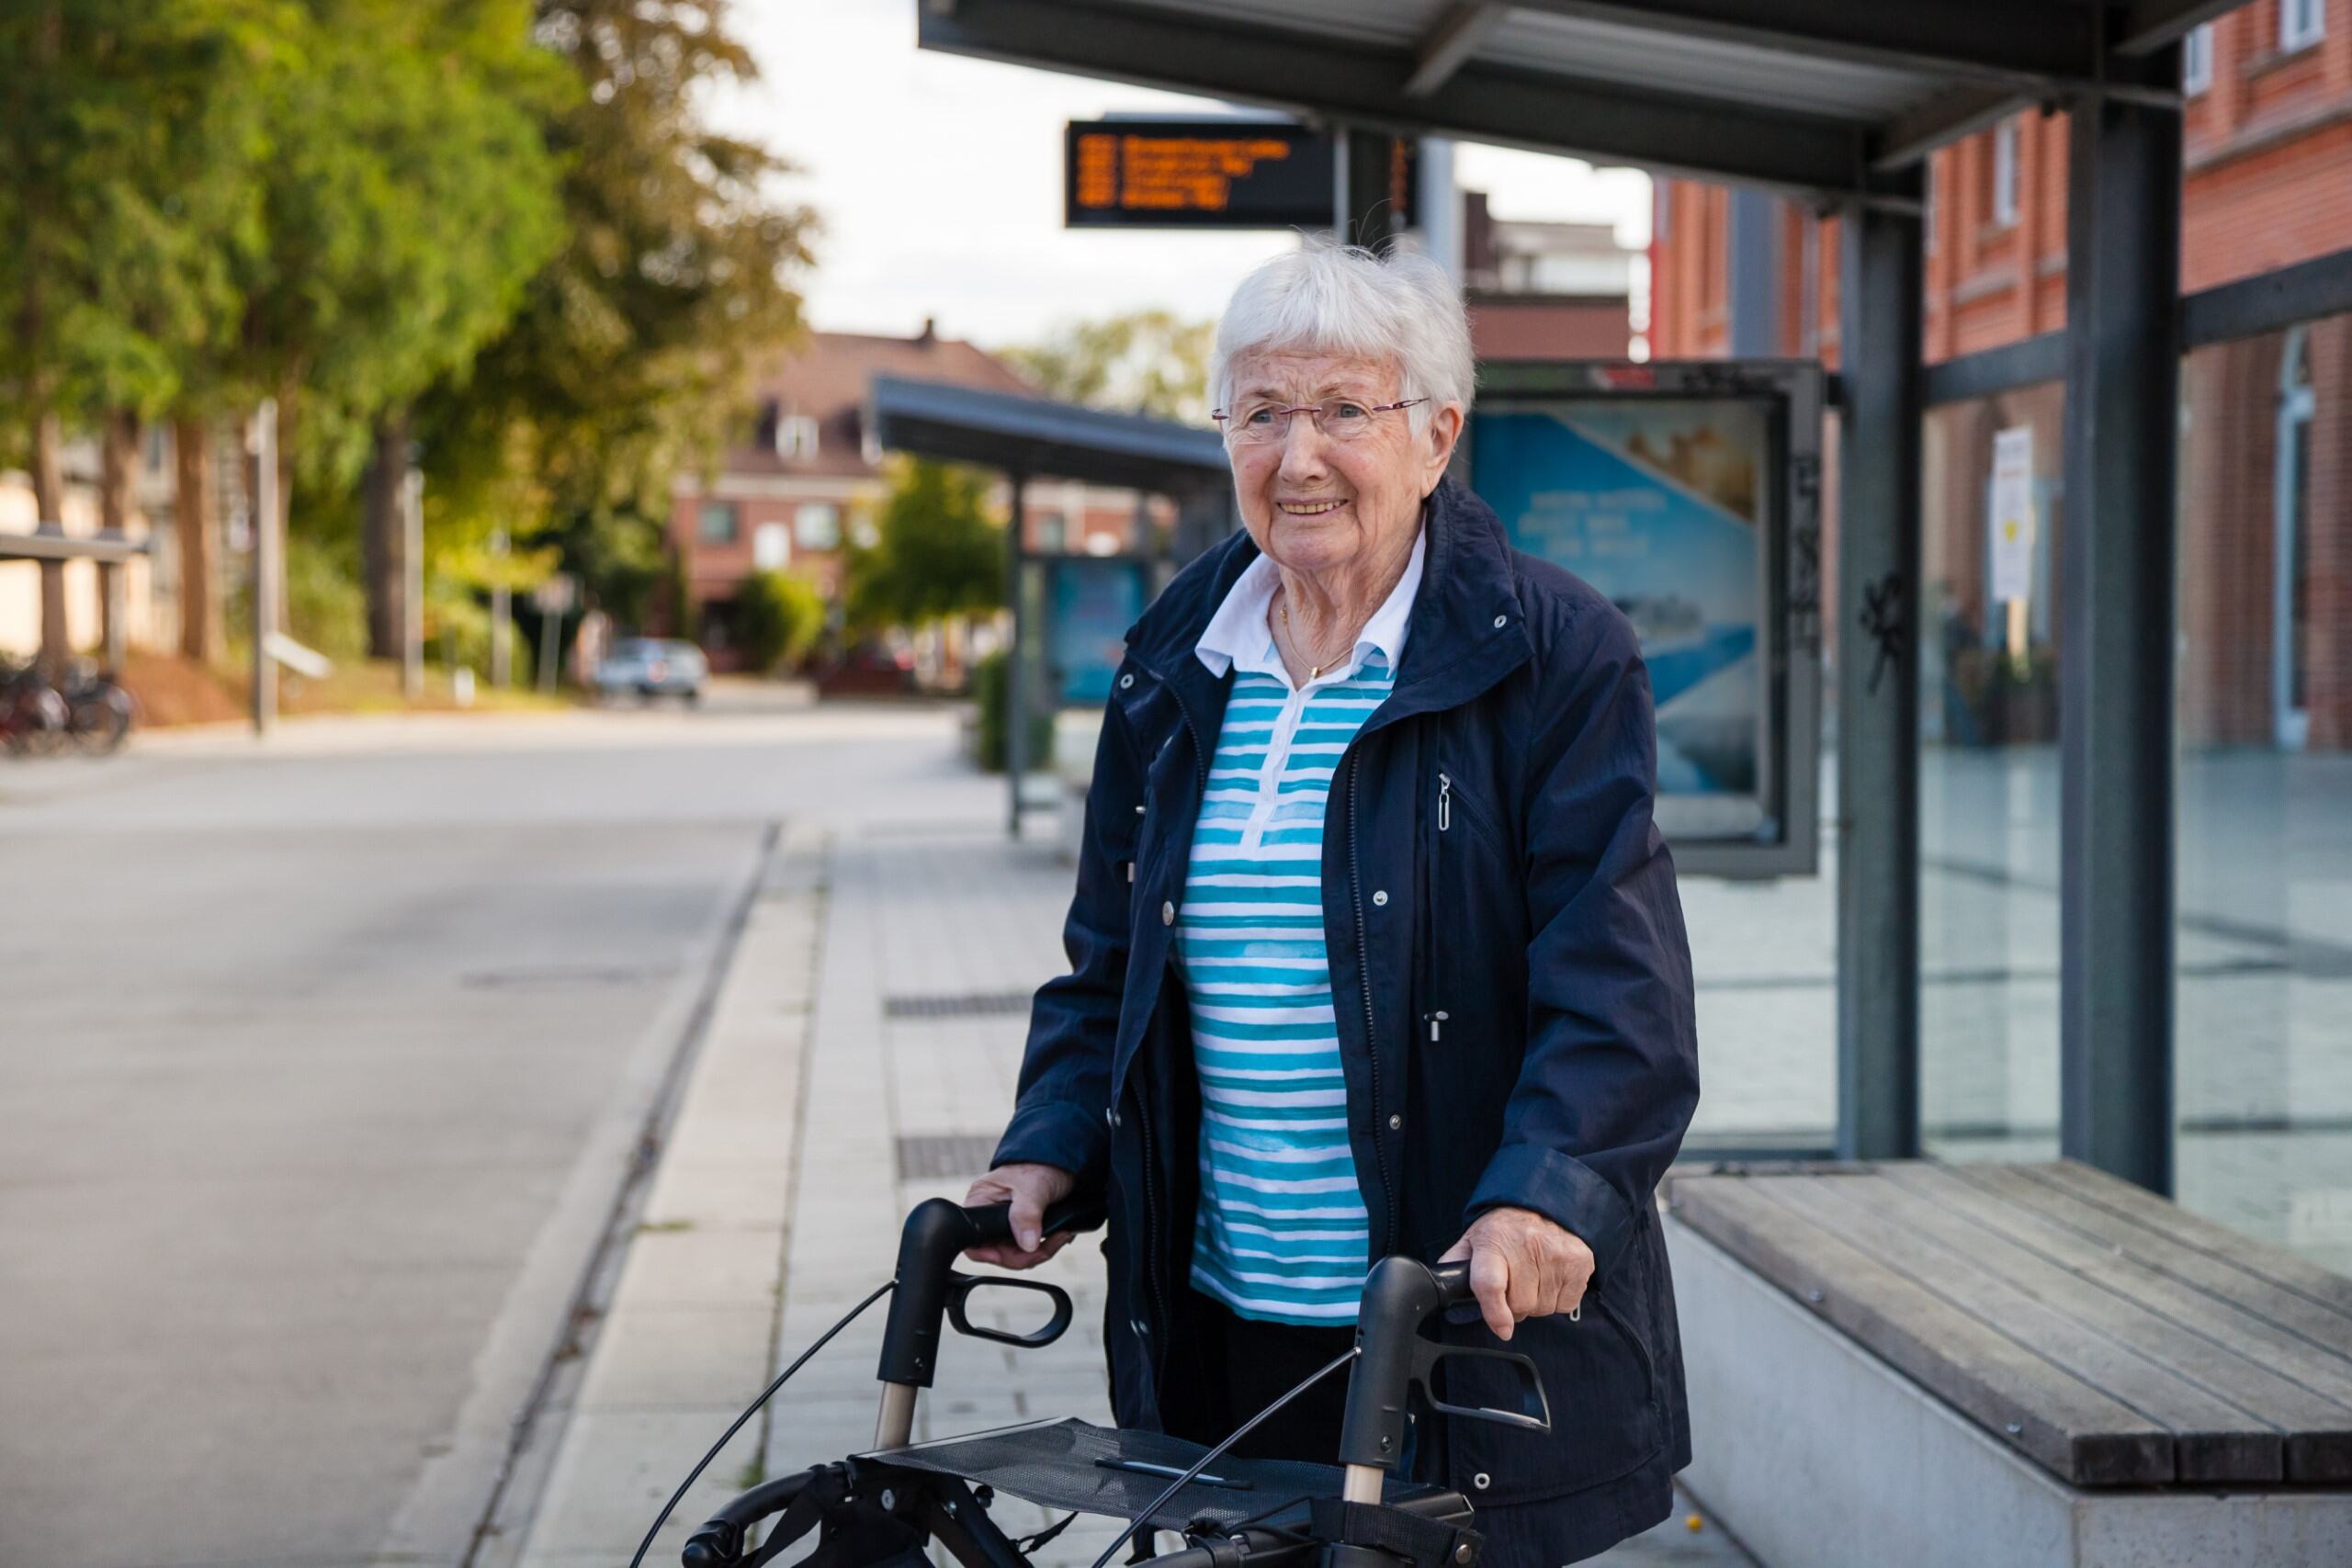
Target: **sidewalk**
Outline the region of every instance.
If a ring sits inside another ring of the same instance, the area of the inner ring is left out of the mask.
[[[1057,933],[1071,874],[1042,844],[1008,845],[992,817],[956,814],[792,839],[738,954],[602,1333],[597,1336],[526,1536],[484,1560],[531,1568],[622,1563],[669,1491],[752,1394],[887,1274],[900,1218],[926,1196],[958,1197],[984,1164],[1011,1101],[1033,986],[1064,966]],[[917,1439],[1052,1416],[1109,1421],[1101,1367],[1099,1249],[1082,1240],[1043,1271],[1077,1298],[1077,1323],[1058,1346],[1027,1353],[949,1336],[938,1383],[918,1406]],[[716,1502],[754,1481],[871,1445],[881,1310],[877,1304],[808,1367],[710,1469],[647,1558],[665,1564]],[[1718,1529],[1687,1528],[1684,1508],[1667,1526],[1600,1560],[1613,1567],[1748,1562]],[[1087,1518],[1038,1554],[1039,1564],[1091,1564],[1116,1527]],[[995,1516],[1016,1537],[1050,1522],[1044,1511],[1003,1498]],[[980,799],[955,789],[942,797],[962,807]],[[1035,1318],[1008,1303],[1009,1327]]]

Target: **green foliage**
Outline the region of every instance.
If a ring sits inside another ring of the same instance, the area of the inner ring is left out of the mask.
[[[1007,711],[1010,698],[1010,658],[1001,650],[989,656],[974,667],[973,689],[978,706],[977,761],[985,773],[1003,773],[1009,767]],[[1050,714],[1032,713],[1026,746],[1025,772],[1040,771],[1049,764],[1053,748],[1054,720]]]
[[[640,622],[665,578],[662,544],[673,474],[718,447],[738,417],[752,368],[799,332],[799,299],[786,280],[808,261],[809,213],[775,203],[767,186],[785,166],[765,150],[708,130],[699,108],[711,87],[754,77],[752,58],[727,31],[724,0],[539,0],[536,37],[568,69],[577,89],[542,119],[542,134],[561,158],[566,240],[526,288],[520,310],[461,378],[448,377],[417,410],[432,487],[454,515],[493,516],[520,534],[538,521],[598,602],[626,623]]]
[[[1163,310],[1145,310],[1102,321],[1067,325],[1044,344],[1004,350],[1002,355],[1047,395],[1091,406],[1197,423],[1207,419],[1207,365],[1214,340],[1214,322],[1188,322]]]
[[[924,460],[900,459],[893,469],[891,489],[878,513],[874,544],[861,547],[854,537],[846,564],[847,616],[852,626],[866,631],[894,625],[913,627],[952,615],[978,614],[1003,604],[1005,541],[1001,525],[989,516],[985,500],[987,479],[977,471]]]
[[[288,8],[271,0],[180,0],[164,6],[135,0],[13,0],[0,6],[0,80],[8,84],[0,135],[0,400],[25,423],[53,409],[95,413],[128,407],[151,417],[181,393],[190,361],[232,335],[241,305],[233,274],[260,243],[257,173],[266,151],[263,113],[253,95],[221,90],[223,81],[262,87],[283,80],[289,59],[280,34]]]
[[[814,585],[784,570],[769,570],[753,573],[742,581],[737,595],[737,632],[753,668],[770,672],[797,665],[812,649],[824,627],[827,613],[826,602]]]
[[[266,245],[243,276],[246,307],[233,378],[257,393],[276,395],[306,470],[347,485],[364,461],[376,418],[469,366],[478,349],[511,318],[525,286],[562,239],[558,164],[540,125],[571,87],[559,62],[533,43],[530,0],[305,0],[300,69],[279,73],[266,99],[272,142],[261,180]]]
[[[365,599],[356,577],[331,547],[298,536],[289,540],[286,556],[288,636],[340,663],[359,661],[366,657]]]

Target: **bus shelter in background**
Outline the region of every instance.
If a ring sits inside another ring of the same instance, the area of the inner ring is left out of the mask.
[[[1158,418],[1102,412],[1047,400],[899,378],[876,377],[871,385],[868,425],[883,446],[922,457],[975,465],[1002,472],[1010,485],[1012,526],[1007,529],[1007,597],[1013,621],[1005,723],[1009,832],[1018,838],[1025,806],[1023,779],[1047,758],[1031,756],[1034,728],[1066,709],[1100,713],[1124,649],[1125,635],[1179,564],[1192,558],[1237,527],[1230,476],[1221,440],[1215,432]],[[1175,509],[1174,523],[1158,549],[1145,548],[1150,531],[1137,530],[1137,549],[1114,556],[1043,552],[1031,548],[1022,525],[1028,481],[1048,478],[1120,488],[1165,498]]]
[[[1838,1153],[1903,1157],[1920,1152],[1919,683],[1923,418],[1930,403],[2063,376],[2065,520],[2055,566],[2063,640],[2075,652],[2060,674],[2059,1120],[2063,1152],[2163,1193],[2174,1187],[2176,483],[2180,357],[2185,344],[2218,334],[2251,335],[2352,307],[2352,252],[2180,299],[2181,39],[2231,6],[2222,0],[1912,0],[1897,6],[1849,0],[940,0],[919,13],[924,48],[1275,107],[1323,128],[1469,139],[1714,180],[1807,203],[1841,219],[1834,458],[1825,478],[1839,510],[1823,627],[1836,670],[1828,728],[1836,739]],[[1921,359],[1924,163],[1934,150],[2036,106],[2070,111],[2064,332],[1926,369]],[[1387,238],[1377,223],[1351,226],[1368,243]],[[1734,276],[1733,293],[1779,280]]]

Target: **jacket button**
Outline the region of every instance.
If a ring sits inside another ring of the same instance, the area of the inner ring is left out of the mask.
[[[1501,629],[1507,625],[1508,615],[1498,615],[1492,623],[1495,629]]]
[[[1118,1112],[1114,1108],[1105,1110],[1106,1124],[1114,1129],[1118,1127],[1119,1123]]]
[[[1135,678],[1131,672],[1121,675],[1118,684],[1122,690],[1132,688]]]
[[[1385,890],[1376,890],[1373,895],[1373,903],[1377,907],[1385,907],[1388,901],[1388,896]]]
[[[1491,1483],[1489,1475],[1486,1472],[1479,1472],[1473,1476],[1473,1484],[1476,1489],[1482,1491],[1488,1489]]]
[[[1391,1131],[1401,1130],[1402,1122],[1401,1114],[1392,1114],[1388,1120],[1388,1125]]]
[[[1163,925],[1172,926],[1176,918],[1176,906],[1171,902],[1164,902],[1162,909]]]

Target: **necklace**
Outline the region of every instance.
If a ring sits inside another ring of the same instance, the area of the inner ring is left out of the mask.
[[[1299,651],[1299,647],[1292,625],[1286,599],[1279,607],[1285,638],[1290,642],[1294,652]],[[1309,683],[1319,678],[1323,665],[1318,663],[1310,665]]]

